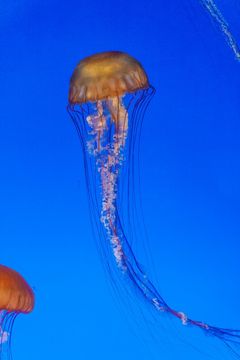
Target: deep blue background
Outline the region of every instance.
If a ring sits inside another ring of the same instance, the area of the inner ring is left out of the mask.
[[[196,0],[149,1],[71,0],[56,1],[2,0],[0,7],[0,90],[1,94],[0,127],[1,180],[0,193],[0,225],[1,262],[20,271],[34,288],[36,295],[36,309],[31,315],[19,317],[15,323],[13,349],[15,360],[66,359],[137,359],[141,360],[160,359],[208,359],[209,354],[215,359],[231,358],[228,352],[212,339],[204,337],[200,332],[178,326],[177,322],[165,319],[153,329],[159,338],[153,341],[140,316],[136,323],[125,317],[113,297],[93,242],[89,218],[81,150],[74,128],[66,112],[69,78],[74,67],[81,58],[96,52],[115,49],[128,52],[141,61],[157,91],[145,118],[142,137],[141,160],[142,193],[145,217],[155,268],[155,277],[161,293],[172,306],[187,313],[192,317],[219,326],[240,328],[239,298],[240,210],[240,106],[240,67],[219,30]],[[238,1],[219,0],[218,4],[228,20],[235,35],[239,32],[240,5]],[[184,340],[190,339],[191,346],[178,339],[180,333]]]

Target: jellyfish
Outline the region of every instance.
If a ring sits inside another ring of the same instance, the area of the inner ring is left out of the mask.
[[[180,320],[183,325],[197,327],[205,333],[221,339],[230,349],[240,342],[240,331],[212,326],[205,322],[191,319],[185,312],[177,310],[170,306],[158,291],[138,260],[135,255],[133,238],[128,238],[126,229],[131,218],[131,194],[134,190],[131,186],[131,178],[134,174],[134,153],[136,149],[143,117],[149,103],[155,92],[142,65],[136,59],[125,53],[117,51],[99,53],[83,59],[76,67],[70,80],[69,99],[67,109],[75,126],[82,146],[86,181],[93,224],[96,230],[95,235],[96,242],[101,256],[105,262],[111,276],[117,272],[122,275],[128,285],[139,297],[159,314],[165,313]]]
[[[14,270],[10,268],[0,264],[0,359],[11,357],[11,351],[10,347],[11,343],[11,337],[13,325],[16,318],[18,314],[23,313],[27,314],[33,310],[34,304],[34,294],[31,288],[20,274]]]
[[[228,23],[225,19],[223,15],[217,6],[216,2],[213,0],[200,0],[200,2],[209,14],[213,20],[219,28],[224,36],[231,50],[232,50],[235,57],[239,62],[240,60],[240,50],[239,45],[233,35],[231,31],[230,27]]]

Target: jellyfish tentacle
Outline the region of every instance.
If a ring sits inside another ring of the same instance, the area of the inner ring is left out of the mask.
[[[105,104],[100,101],[97,102],[95,112],[87,117],[87,121],[90,128],[88,133],[91,138],[87,143],[87,147],[90,155],[94,156],[97,169],[100,176],[101,200],[101,215],[100,220],[104,227],[112,248],[113,255],[117,265],[135,286],[144,299],[148,301],[158,311],[168,313],[181,321],[183,325],[195,326],[207,333],[227,342],[229,344],[239,343],[240,336],[235,330],[226,330],[211,326],[204,322],[193,320],[187,316],[184,312],[175,310],[166,303],[140,266],[124,233],[119,216],[117,211],[118,181],[119,174],[124,160],[124,148],[126,143],[128,132],[128,114],[124,105],[121,97],[115,97],[107,100]],[[112,133],[112,137],[109,142],[108,136],[110,130],[109,126],[113,126]]]
[[[202,5],[208,12],[212,18],[220,28],[220,29],[225,37],[227,42],[229,46],[233,52],[237,60],[240,61],[240,49],[238,44],[231,32],[228,24],[221,12],[218,8],[214,0],[199,0]]]

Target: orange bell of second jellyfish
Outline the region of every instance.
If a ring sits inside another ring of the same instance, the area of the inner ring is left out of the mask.
[[[11,337],[12,329],[14,321],[17,315],[21,313],[29,313],[33,310],[34,306],[34,295],[33,291],[22,276],[19,273],[12,269],[3,265],[0,265],[0,360],[4,358],[8,358],[10,349],[11,341],[10,342]]]
[[[12,312],[28,313],[32,311],[34,306],[34,296],[33,291],[21,275],[18,272],[0,264],[0,309]]]

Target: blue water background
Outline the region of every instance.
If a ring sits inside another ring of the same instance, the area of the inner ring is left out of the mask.
[[[14,327],[13,350],[14,360],[67,359],[143,360],[160,359],[168,360],[183,359],[230,359],[230,353],[213,340],[192,329],[181,328],[176,321],[165,318],[152,328],[158,339],[153,339],[137,309],[135,321],[130,320],[130,313],[124,311],[113,296],[94,245],[89,218],[81,150],[75,130],[66,112],[69,79],[73,69],[80,59],[93,53],[106,50],[120,50],[128,52],[141,61],[157,91],[145,117],[141,144],[141,172],[143,209],[154,266],[149,263],[149,274],[154,278],[161,293],[171,306],[186,313],[194,319],[206,321],[217,326],[240,328],[239,302],[240,298],[240,244],[240,185],[240,66],[219,30],[197,0],[148,1],[136,0],[113,2],[108,0],[96,1],[68,0],[58,1],[2,0],[0,7],[0,89],[1,95],[0,128],[1,185],[0,226],[1,262],[21,272],[33,287],[36,295],[36,307],[32,315],[19,317]],[[240,6],[238,1],[219,0],[218,4],[227,19],[236,38],[239,33]],[[138,253],[143,261],[144,255],[140,245],[144,239],[136,239]]]

